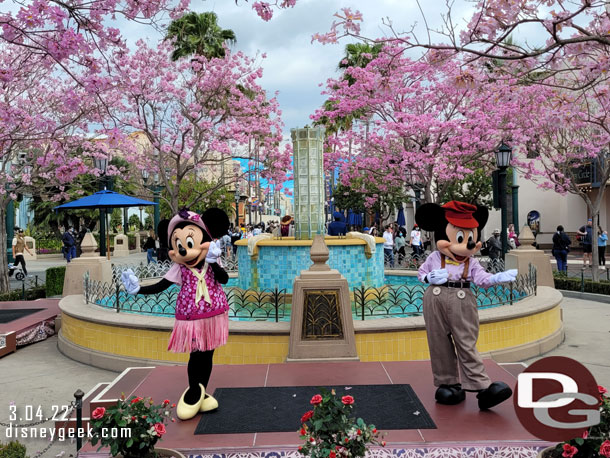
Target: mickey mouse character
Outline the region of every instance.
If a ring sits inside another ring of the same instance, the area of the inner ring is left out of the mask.
[[[481,248],[481,231],[488,219],[488,208],[457,201],[452,201],[442,206],[430,203],[422,205],[417,211],[415,217],[417,224],[426,231],[434,231],[437,250],[430,254],[419,270],[418,279],[433,286],[426,289],[423,299],[423,311],[430,353],[434,384],[437,388],[434,399],[441,404],[454,405],[465,400],[465,391],[476,391],[480,410],[486,410],[508,399],[512,394],[511,388],[504,382],[491,382],[476,347],[479,331],[479,320],[476,299],[470,288],[471,283],[484,288],[500,283],[513,281],[518,273],[516,269],[494,274],[487,273],[474,256]]]
[[[176,302],[175,313],[176,320],[168,345],[168,351],[190,353],[187,369],[189,386],[184,392],[177,406],[177,416],[182,420],[193,418],[197,413],[215,410],[218,406],[217,400],[205,392],[212,370],[214,349],[226,344],[228,336],[228,313],[229,305],[221,284],[228,283],[228,274],[218,263],[221,251],[214,240],[227,233],[230,221],[224,211],[215,208],[208,210],[202,215],[183,209],[167,223],[161,221],[158,229],[159,237],[168,240],[169,256],[174,264],[162,279],[156,284],[140,287],[137,278],[130,269],[122,273],[122,280],[128,293],[133,294],[155,294],[165,290],[174,283],[181,286]]]

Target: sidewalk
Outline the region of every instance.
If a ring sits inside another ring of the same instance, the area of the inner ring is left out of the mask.
[[[41,284],[45,283],[46,277],[46,269],[59,266],[66,266],[68,262],[62,257],[58,256],[56,257],[45,257],[41,259],[26,261],[26,267],[29,275],[36,276],[38,276],[38,283]],[[111,257],[111,263],[119,265],[132,264],[137,265],[141,263],[147,264],[146,252],[140,252],[140,253],[132,254],[122,257]],[[13,275],[10,280],[11,289],[21,289],[22,283],[23,282],[16,280]]]
[[[73,393],[80,388],[86,393],[98,383],[111,381],[116,378],[116,373],[91,367],[67,358],[57,350],[57,337],[53,336],[45,341],[23,348],[1,360],[0,383],[3,389],[0,393],[0,423],[6,423],[10,415],[9,404],[13,401],[19,412],[25,412],[25,406],[32,406],[35,412],[39,405],[45,415],[52,412],[52,406],[68,404],[73,398]],[[610,304],[567,298],[562,303],[566,337],[565,342],[547,355],[558,355],[567,356],[582,362],[593,374],[599,385],[610,387],[610,360],[609,356],[610,340]],[[48,457],[59,456],[63,450],[66,457],[74,453],[75,447],[73,443],[55,443],[44,456]],[[32,456],[49,444],[48,439],[19,439],[28,444],[28,455]],[[0,428],[0,442],[5,440],[5,428]],[[523,362],[528,364],[539,358]],[[136,257],[129,256],[126,261]]]

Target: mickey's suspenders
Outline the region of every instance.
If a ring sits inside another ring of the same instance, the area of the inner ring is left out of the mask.
[[[466,282],[468,276],[469,270],[469,263],[470,257],[468,257],[464,263],[464,267],[461,279]],[[441,253],[441,268],[445,268],[446,263],[445,262],[445,255]]]

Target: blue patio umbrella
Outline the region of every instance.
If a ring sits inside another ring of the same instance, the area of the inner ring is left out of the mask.
[[[349,225],[353,225],[355,224],[354,221],[355,216],[354,212],[350,209],[351,210],[348,210],[347,220],[347,224]]]
[[[159,205],[157,203],[133,197],[107,190],[103,190],[76,200],[58,206],[53,209],[56,211],[60,210],[81,209],[92,209],[97,208],[102,209],[121,208],[139,206]],[[107,254],[109,260],[110,254],[109,231],[107,231]]]
[[[112,191],[107,190],[103,190],[76,200],[55,207],[54,210],[84,209],[101,208],[107,209],[140,206],[158,205],[157,203],[129,196]]]
[[[403,208],[401,207],[398,212],[397,218],[397,222],[399,226],[405,226],[406,222]]]

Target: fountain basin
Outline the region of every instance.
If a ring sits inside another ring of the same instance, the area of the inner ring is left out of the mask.
[[[240,240],[236,242],[238,254],[239,278],[237,286],[243,289],[284,289],[286,293],[292,293],[293,279],[311,266],[310,251],[313,240],[297,240],[293,237],[284,237],[280,239],[265,239],[257,241],[253,255],[248,253],[248,240]],[[329,257],[328,264],[331,269],[336,269],[347,279],[350,289],[361,286],[378,288],[385,284],[384,273],[383,244],[384,238],[374,238],[375,250],[372,254],[368,244],[360,238],[351,238],[327,236],[325,240],[329,250]]]

